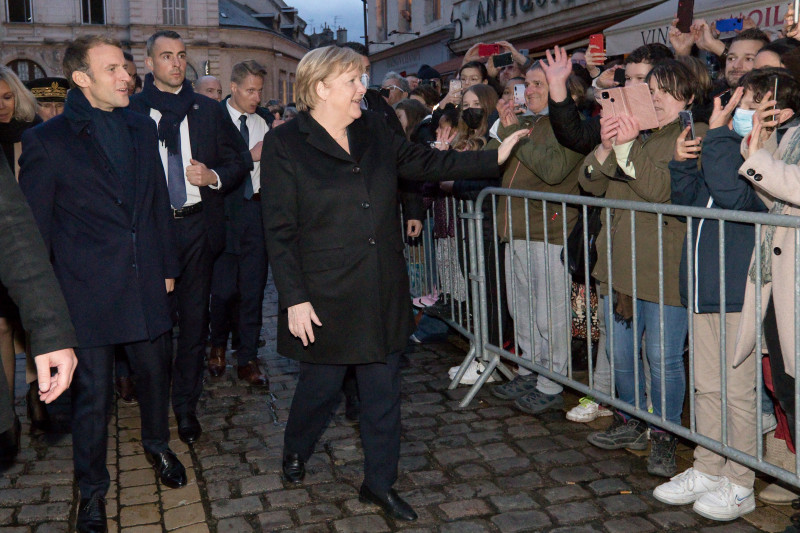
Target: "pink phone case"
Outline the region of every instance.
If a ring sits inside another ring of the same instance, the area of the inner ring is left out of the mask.
[[[618,116],[623,114],[636,117],[642,130],[656,129],[659,125],[647,83],[638,83],[601,91],[602,116]],[[604,97],[607,92],[608,98]]]

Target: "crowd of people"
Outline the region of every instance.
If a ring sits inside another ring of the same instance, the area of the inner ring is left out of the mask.
[[[672,26],[669,46],[648,43],[613,61],[596,47],[569,52],[557,46],[538,61],[505,42],[495,43],[511,62],[499,68],[478,43],[466,53],[453,83],[425,64],[413,74],[390,72],[372,86],[367,51],[357,42],[311,50],[297,66],[296,103],[262,102],[266,70],[252,59],[233,65],[229,86],[214,76],[186,80],[186,45],[179,34],[163,29],[147,39],[144,79],[119,42],[104,36],[81,37],[68,44],[63,58],[64,78],[46,78],[24,85],[11,70],[0,66],[0,203],[17,217],[15,239],[0,255],[0,451],[11,460],[19,448],[20,423],[13,410],[15,353],[26,352],[27,410],[34,428],[52,430],[46,406],[71,384],[75,475],[80,494],[77,531],[106,531],[106,424],[113,395],[141,409],[143,451],[165,486],[185,486],[186,470],[168,445],[170,401],[181,440],[192,445],[203,434],[197,411],[205,373],[216,378],[226,373],[229,337],[236,354],[237,379],[265,388],[270,382],[258,362],[263,297],[270,265],[279,294],[278,353],[299,361],[301,370],[284,437],[283,478],[289,483],[303,482],[306,463],[344,392],[347,417],[359,421],[366,466],[359,497],[401,521],[418,516],[395,490],[400,446],[400,368],[408,345],[443,338],[448,328],[432,311],[414,320],[402,237],[396,231],[400,203],[406,238],[426,236],[437,242],[429,257],[442,281],[432,294],[413,299],[416,306],[432,308],[465,299],[464,265],[446,251],[456,244],[450,199],[473,199],[487,186],[611,199],[797,215],[800,148],[800,33],[789,10],[782,36],[771,37],[752,25],[721,41],[712,24],[696,19],[687,34]],[[697,432],[721,440],[721,406],[727,406],[727,445],[756,456],[758,417],[768,438],[767,461],[794,469],[794,291],[771,289],[794,286],[794,232],[783,227],[765,227],[758,242],[753,224],[725,223],[725,280],[720,280],[718,221],[693,218],[691,243],[682,218],[612,210],[598,236],[591,285],[598,295],[599,338],[593,387],[624,402],[680,426],[687,385],[684,356],[690,319],[694,333]],[[571,328],[565,295],[570,294],[562,223],[571,231],[581,218],[578,207],[505,198],[484,204],[490,342],[513,348],[520,357],[566,376]],[[587,437],[597,448],[646,450],[648,473],[669,479],[653,491],[654,497],[719,521],[732,520],[755,509],[754,471],[698,445],[693,466],[678,474],[675,456],[677,438],[666,429],[586,397],[565,416],[578,423],[609,415],[612,425]],[[493,395],[532,415],[564,409],[563,384],[520,366],[512,380],[492,386]],[[615,87],[647,87],[655,117],[607,112],[602,96]],[[798,496],[775,483],[758,494],[765,502],[789,504]],[[764,365],[763,413],[756,413],[756,369]],[[762,320],[767,358],[754,353],[758,321]],[[755,291],[760,290],[763,316],[756,317]],[[724,363],[728,390],[720,390]]]

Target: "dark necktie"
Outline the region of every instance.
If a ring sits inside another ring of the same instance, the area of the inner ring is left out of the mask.
[[[246,123],[247,115],[243,114],[239,116],[240,126],[240,132],[248,148],[249,148],[249,129]],[[248,175],[245,180],[244,198],[249,200],[253,197],[254,192],[251,175]]]
[[[168,152],[167,161],[168,165],[167,174],[170,203],[174,209],[179,209],[183,207],[187,199],[187,195],[184,175],[183,162],[181,150],[180,133],[178,133],[177,153],[173,154]]]

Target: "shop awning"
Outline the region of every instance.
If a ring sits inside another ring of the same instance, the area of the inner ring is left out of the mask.
[[[628,53],[634,49],[645,44],[660,42],[668,45],[668,30],[677,10],[678,0],[670,0],[608,28],[604,33],[606,38],[607,55],[618,55]],[[782,28],[784,15],[787,9],[787,3],[783,0],[695,0],[695,19],[701,18],[710,23],[720,19],[739,17],[751,17],[762,30],[778,30]]]
[[[511,43],[519,49],[523,50],[527,49],[531,55],[535,55],[553,47],[557,45],[569,47],[576,47],[581,45],[577,42],[587,38],[590,35],[603,32],[603,30],[623,20],[618,18],[595,24],[554,34]],[[433,67],[443,75],[457,71],[462,64],[463,56],[458,56]]]

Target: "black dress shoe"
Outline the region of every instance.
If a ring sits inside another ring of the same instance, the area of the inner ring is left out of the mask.
[[[49,431],[51,426],[49,414],[47,410],[46,405],[40,398],[38,392],[38,380],[30,383],[29,390],[26,395],[26,400],[27,412],[32,428],[42,431]]]
[[[362,485],[359,494],[359,501],[363,503],[372,503],[377,505],[389,516],[396,519],[406,521],[415,521],[418,517],[410,505],[398,495],[394,489],[390,489],[386,495],[382,497],[371,491],[366,485]]]
[[[20,449],[21,424],[18,417],[15,416],[12,427],[6,431],[0,434],[0,462],[5,463],[9,463],[14,460]]]
[[[153,466],[161,481],[165,485],[170,488],[179,488],[186,485],[187,478],[185,469],[175,454],[168,449],[160,454],[152,454],[145,452],[146,459]]]
[[[176,415],[179,438],[185,443],[190,445],[196,442],[202,434],[202,429],[198,420],[195,414],[187,414],[183,415]]]
[[[282,467],[283,476],[286,481],[292,483],[299,483],[304,479],[305,473],[305,462],[300,458],[299,454],[292,453],[286,455],[283,460]]]
[[[76,529],[77,533],[107,533],[106,502],[104,498],[100,496],[94,496],[90,498],[81,499],[77,518]]]

